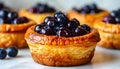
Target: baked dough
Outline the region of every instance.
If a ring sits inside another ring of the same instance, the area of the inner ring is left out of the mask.
[[[73,66],[78,65],[85,64],[90,62],[94,54],[94,52],[97,42],[100,41],[99,32],[98,34],[97,30],[93,29],[90,33],[83,36],[69,37],[53,36],[55,35],[49,36],[45,35],[34,32],[34,30],[33,30],[35,26],[31,26],[33,27],[30,27],[27,31],[25,35],[25,39],[27,42],[31,52],[32,58],[33,56],[34,61],[38,62],[38,63],[50,66]]]

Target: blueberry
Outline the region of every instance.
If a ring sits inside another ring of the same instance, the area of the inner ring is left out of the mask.
[[[73,29],[80,25],[79,21],[78,20],[74,18],[75,19],[73,19],[67,24],[68,28]]]
[[[115,21],[111,16],[107,16],[105,17],[104,17],[103,21],[106,23],[113,23],[114,25]]]
[[[0,24],[11,24],[9,19],[0,18]]]
[[[17,12],[9,12],[8,14],[8,18],[11,19],[17,18],[18,16]]]
[[[80,10],[75,7],[71,9],[74,11],[75,11],[79,12]]]
[[[81,36],[87,34],[87,31],[83,28],[80,26],[79,26],[75,29],[74,33],[75,32],[74,36]]]
[[[94,3],[92,4],[90,4],[89,7],[91,10],[96,10],[97,9],[97,5]]]
[[[118,17],[120,14],[118,11],[113,11],[109,14],[113,17]]]
[[[51,21],[53,20],[49,21],[48,20],[47,25],[50,25],[48,26],[53,27],[58,23],[55,21]]]
[[[33,13],[37,13],[38,9],[37,7],[33,7],[29,9],[28,10]]]
[[[14,24],[18,24],[25,23],[29,21],[29,19],[25,17],[18,17],[20,18],[15,18],[12,23]]]
[[[2,9],[1,11],[0,9],[0,17],[5,18],[7,18],[7,16],[9,12],[10,11],[6,9]]]
[[[65,15],[60,11],[61,12],[56,12],[54,15],[54,16],[57,20],[57,22],[58,22],[60,26],[66,26],[69,21],[68,17]]]
[[[0,48],[0,59],[5,59],[5,58],[7,54],[6,50],[2,48]]]
[[[41,29],[44,25],[44,23],[40,24],[39,24],[35,26],[34,31],[38,33],[42,30]]]
[[[56,21],[56,19],[54,17],[48,16],[44,19],[44,23],[47,23],[49,21]]]
[[[64,27],[62,27],[56,32],[56,36],[62,36],[69,37],[70,35],[70,30]]]
[[[16,57],[18,53],[18,49],[14,46],[12,47],[7,48],[7,53],[9,57]]]
[[[116,24],[117,23],[119,23],[120,25],[120,17],[115,17]]]
[[[46,35],[52,35],[53,33],[52,28],[50,26],[46,25],[42,28],[41,27],[40,33]]]
[[[82,9],[81,7],[81,12],[82,14],[86,14],[90,13],[90,9],[88,5],[84,6]]]
[[[92,30],[91,29],[87,24],[84,24],[80,26],[85,29],[88,33]]]

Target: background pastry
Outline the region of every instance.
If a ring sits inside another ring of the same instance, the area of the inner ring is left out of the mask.
[[[48,16],[52,16],[55,11],[55,9],[51,7],[46,4],[44,4],[38,3],[38,4],[30,8],[21,10],[19,13],[19,16],[25,16],[33,20],[37,23],[42,23],[45,17]]]
[[[47,19],[48,17],[47,16],[43,24],[39,24],[35,26],[30,27],[27,31],[25,35],[25,38],[29,46],[31,53],[32,56],[35,62],[46,65],[51,66],[73,66],[78,65],[85,64],[90,62],[94,54],[95,46],[96,48],[96,44],[100,39],[99,34],[96,29],[92,29],[87,25],[80,25],[79,21],[75,20],[77,19],[68,20],[68,19],[62,12],[58,12],[53,15],[55,16],[48,19]]]
[[[101,40],[98,44],[100,46],[107,48],[120,49],[120,42],[119,44],[120,40],[120,10],[115,10],[117,11],[112,11],[109,16],[104,17],[103,21],[97,21],[95,24],[94,28],[98,29],[98,30],[100,34]]]
[[[109,12],[103,9],[99,9],[96,4],[88,4],[90,5],[86,5],[79,9],[75,8],[71,9],[73,10],[68,11],[68,13],[67,14],[70,19],[74,18],[74,17],[79,20],[82,24],[87,24],[92,27],[94,26],[94,22],[97,20],[102,20],[104,16],[110,15],[109,14]]]
[[[25,40],[24,39],[24,35],[28,27],[29,27],[35,24],[36,23],[32,21],[25,17],[18,17],[18,16],[17,12],[11,11],[7,9],[4,9],[0,10],[1,15],[0,13],[0,48],[7,48],[11,46],[15,46],[19,48],[27,47],[27,44]]]

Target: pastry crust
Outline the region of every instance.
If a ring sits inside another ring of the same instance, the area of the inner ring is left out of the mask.
[[[37,23],[42,23],[43,22],[45,17],[48,16],[53,16],[53,13],[44,13],[38,14],[29,12],[29,11],[26,10],[28,9],[24,9],[19,12],[19,16],[26,16],[28,18],[33,20]]]
[[[100,34],[101,40],[98,44],[98,45],[106,48],[119,49],[120,49],[120,42],[119,44],[120,40],[120,25],[118,24],[107,24],[103,22],[97,22],[96,24],[95,22],[94,28],[98,29],[98,30]]]
[[[71,10],[67,12],[67,14],[70,19],[75,18],[79,20],[80,23],[81,21],[81,24],[87,24],[92,27],[94,26],[94,22],[100,20],[102,20],[104,16],[110,15],[109,14],[109,12],[105,10],[99,13],[95,14],[81,14],[78,12]]]
[[[31,21],[27,22],[29,23],[18,24],[14,25],[15,24],[1,24],[0,27],[0,48],[7,48],[11,46],[17,46],[19,48],[23,48],[27,47],[27,44],[24,38],[24,35],[28,27],[33,26],[31,25],[35,25],[35,22]]]
[[[33,59],[37,62],[41,64],[47,65],[50,66],[72,66],[79,65],[83,64],[88,63],[90,62],[94,54],[94,52],[96,45],[97,42],[100,41],[99,32],[98,34],[97,30],[93,29],[90,33],[83,36],[69,37],[65,38],[67,37],[50,36],[44,35],[34,32],[34,30],[33,30],[35,26],[31,26],[33,27],[30,27],[27,31],[25,35],[25,38],[29,46]]]

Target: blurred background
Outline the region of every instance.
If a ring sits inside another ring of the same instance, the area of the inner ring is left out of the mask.
[[[33,5],[38,2],[45,3],[46,3],[58,9],[59,10],[66,11],[70,9],[74,6],[78,7],[82,6],[86,4],[94,3],[98,4],[99,7],[107,9],[111,11],[112,10],[120,8],[120,0],[0,0],[0,2],[2,2],[9,6],[14,7],[19,9],[23,8],[27,8]]]

